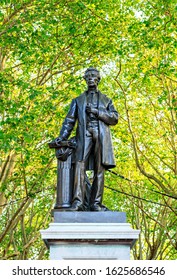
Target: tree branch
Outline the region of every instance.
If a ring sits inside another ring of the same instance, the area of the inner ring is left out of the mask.
[[[137,150],[137,144],[131,125],[130,118],[128,109],[126,96],[126,92],[118,80],[115,80],[121,89],[124,95],[124,103],[127,117],[129,130],[131,134],[133,147],[134,152],[135,156],[135,159],[136,165],[142,174],[149,179],[151,179],[159,185],[166,193],[171,195],[171,191],[165,187],[165,185],[155,176],[154,175],[147,172],[140,163]],[[176,194],[172,195],[177,199],[177,195]]]

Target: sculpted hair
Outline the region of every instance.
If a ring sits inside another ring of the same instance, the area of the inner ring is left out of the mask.
[[[102,80],[101,79],[100,73],[97,69],[93,67],[89,67],[85,72],[84,76],[83,77],[85,80],[86,78],[86,76],[88,72],[93,71],[97,73],[98,81]]]

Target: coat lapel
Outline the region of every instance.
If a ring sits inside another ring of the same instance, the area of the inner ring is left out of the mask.
[[[104,94],[103,94],[99,91],[98,90],[99,97],[99,101],[98,108],[103,107],[105,107],[106,109],[107,105],[107,101]]]
[[[78,119],[82,119],[81,124],[83,123],[85,128],[86,116],[86,111],[85,113],[86,105],[86,92],[84,92],[84,93],[80,95],[77,99],[78,107],[78,112],[79,114]]]

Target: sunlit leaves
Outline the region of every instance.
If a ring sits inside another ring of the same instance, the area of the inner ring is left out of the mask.
[[[81,94],[85,89],[85,84],[82,78],[84,71],[88,66],[93,65],[101,70],[102,78],[99,87],[101,91],[111,97],[120,115],[119,124],[111,128],[117,165],[115,170],[120,176],[106,172],[105,185],[115,190],[105,188],[104,204],[113,210],[127,211],[128,220],[134,227],[142,230],[141,240],[134,251],[134,258],[174,259],[176,255],[175,247],[176,211],[176,149],[176,84],[177,80],[176,67],[176,38],[176,18],[177,10],[175,0],[143,1],[137,0],[119,1],[115,0],[91,1],[23,0],[1,1],[0,22],[0,61],[1,129],[2,184],[0,198],[0,203],[3,214],[1,218],[1,227],[4,234],[2,245],[2,259],[46,258],[44,247],[39,235],[39,230],[46,227],[51,219],[50,212],[55,200],[56,174],[56,162],[54,153],[48,147],[48,142],[57,136],[72,99]],[[138,169],[134,151],[132,134],[134,136],[139,162],[145,171],[157,177],[166,189],[163,188],[143,174]],[[14,230],[8,230],[8,222],[14,217],[11,226]]]

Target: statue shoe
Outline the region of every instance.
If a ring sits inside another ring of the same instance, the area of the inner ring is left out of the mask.
[[[79,203],[76,202],[75,201],[69,209],[69,211],[83,211],[84,209],[83,205]]]
[[[108,211],[108,208],[103,205],[95,204],[93,204],[90,208],[91,211]]]

